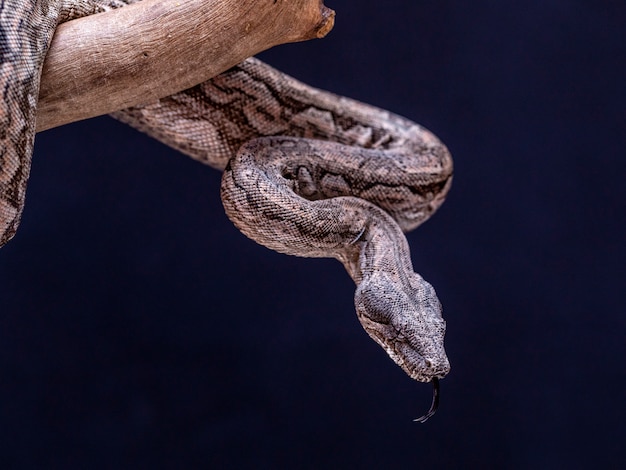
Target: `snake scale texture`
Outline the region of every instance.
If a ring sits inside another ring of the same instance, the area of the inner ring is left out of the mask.
[[[411,378],[435,383],[449,372],[449,364],[443,345],[445,327],[440,304],[431,285],[414,272],[404,232],[419,226],[443,203],[452,179],[452,160],[446,147],[432,134],[415,123],[374,107],[309,87],[255,59],[249,59],[234,68],[202,84],[147,105],[115,112],[113,116],[203,163],[224,171],[221,194],[227,215],[244,234],[263,245],[279,252],[306,257],[333,257],[341,261],[356,284],[355,302],[357,314],[365,330]],[[37,102],[42,65],[56,27],[60,22],[133,3],[127,0],[0,0],[0,237],[0,246],[6,244],[17,230],[24,203],[34,139]]]

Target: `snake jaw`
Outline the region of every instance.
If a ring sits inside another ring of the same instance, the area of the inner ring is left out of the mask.
[[[373,322],[366,318],[361,318],[361,322],[367,332],[387,353],[392,360],[413,379],[420,382],[430,382],[435,378],[443,378],[450,372],[450,364],[445,351],[439,341],[433,341],[431,337],[411,340],[405,337],[396,330],[386,325]],[[443,341],[443,335],[440,336],[441,344]]]
[[[387,352],[401,368],[413,379],[422,382],[429,382],[436,378],[442,378],[446,376],[451,368],[444,349],[433,343],[430,348],[430,354],[426,356],[416,350],[415,345],[408,342],[399,342],[393,344],[394,352]]]

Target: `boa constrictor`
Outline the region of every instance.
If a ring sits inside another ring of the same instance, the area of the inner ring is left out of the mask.
[[[365,330],[412,379],[435,383],[434,404],[437,398],[437,381],[450,371],[443,345],[445,327],[440,304],[431,285],[414,272],[404,232],[417,227],[441,205],[452,181],[452,163],[449,151],[432,134],[413,122],[379,109],[302,84],[255,59],[250,59],[205,83],[148,105],[119,111],[113,116],[206,164],[224,171],[221,193],[227,215],[243,233],[259,243],[280,252],[304,257],[334,257],[342,262],[356,284],[355,302],[357,314]],[[62,21],[119,7],[136,0],[2,0],[0,7],[0,181],[0,246],[6,244],[16,231],[23,207],[35,132],[36,111],[42,64],[56,27]]]

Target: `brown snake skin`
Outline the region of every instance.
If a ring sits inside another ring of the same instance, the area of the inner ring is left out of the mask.
[[[440,304],[431,285],[414,272],[404,231],[412,230],[428,218],[443,202],[452,180],[452,160],[446,147],[432,134],[416,124],[394,114],[302,84],[255,59],[250,59],[209,81],[146,106],[119,111],[113,116],[206,164],[224,171],[221,193],[227,215],[242,232],[259,243],[279,252],[306,257],[333,257],[341,261],[357,285],[355,303],[358,317],[366,331],[411,378],[435,384],[450,371],[443,344],[445,327]],[[0,173],[0,246],[7,244],[17,229],[23,207],[33,145],[38,92],[42,63],[58,22],[120,6],[133,1],[0,0]]]

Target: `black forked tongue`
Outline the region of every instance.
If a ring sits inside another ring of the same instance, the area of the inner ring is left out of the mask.
[[[431,417],[436,413],[439,403],[439,380],[435,376],[432,380],[433,386],[433,397],[431,406],[428,412],[424,415],[414,420],[415,422],[424,423]]]

